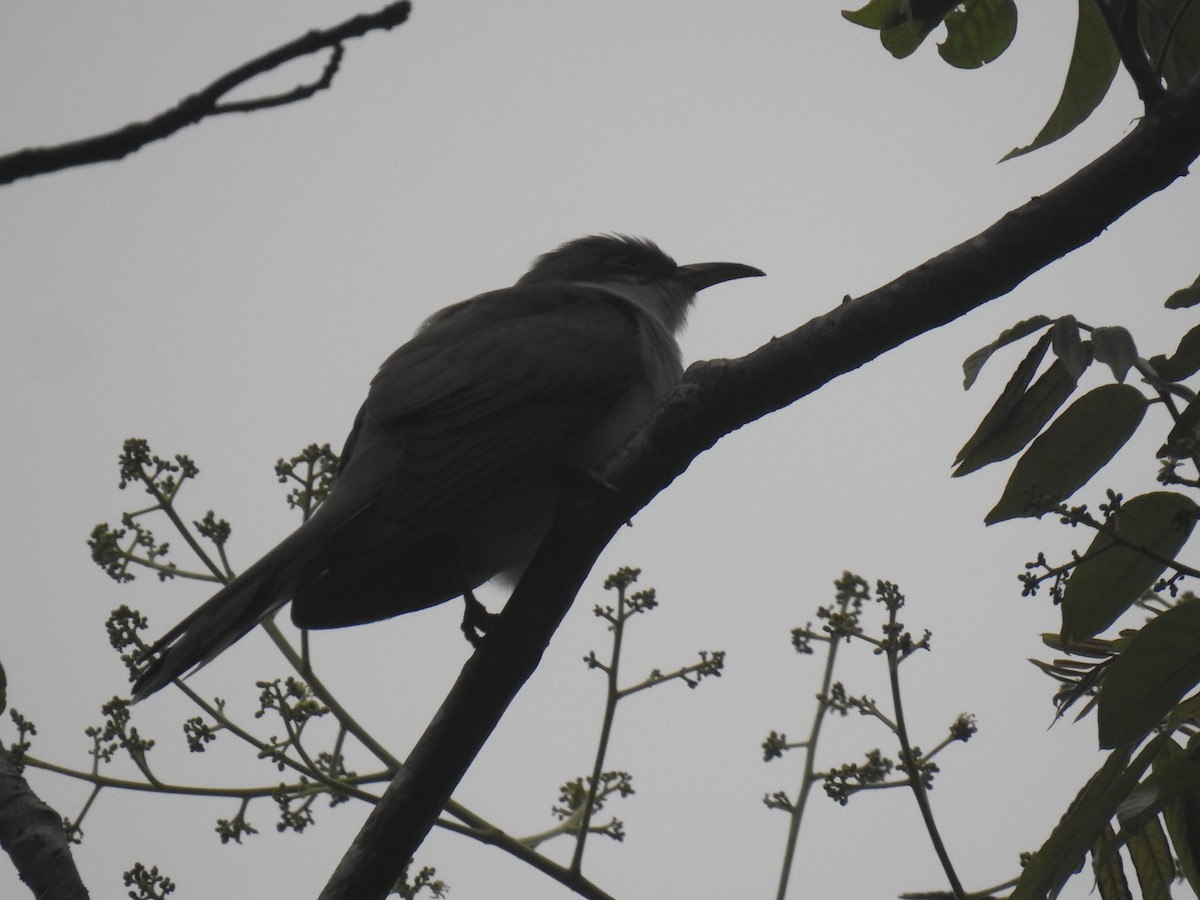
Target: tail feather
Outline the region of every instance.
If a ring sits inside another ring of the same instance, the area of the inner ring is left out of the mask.
[[[203,666],[250,631],[259,623],[289,601],[304,568],[305,552],[312,536],[300,529],[205,602],[168,632],[143,654],[140,670],[134,682],[132,695],[135,702],[154,693],[171,682]]]
[[[286,601],[286,597],[276,597],[269,582],[264,584],[259,580],[247,583],[238,578],[203,604],[146,652],[142,669],[134,682],[132,698],[135,702],[153,694],[172,681],[200,668],[251,630],[263,619]]]

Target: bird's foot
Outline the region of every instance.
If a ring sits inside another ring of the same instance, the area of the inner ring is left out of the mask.
[[[472,591],[468,589],[464,592],[463,597],[465,605],[461,629],[467,640],[474,648],[478,649],[484,637],[498,618],[498,614],[490,613],[475,597]]]

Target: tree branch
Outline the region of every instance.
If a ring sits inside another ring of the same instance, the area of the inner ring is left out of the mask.
[[[61,816],[35,795],[24,778],[20,768],[4,748],[0,746],[0,845],[10,856],[23,882],[28,885],[35,896],[47,900],[87,900],[89,895],[80,878],[70,851]]]
[[[298,102],[330,86],[340,64],[343,42],[377,29],[390,30],[406,21],[411,9],[409,0],[392,3],[375,13],[358,15],[324,31],[314,30],[230,71],[199,92],[147,121],[132,123],[112,132],[50,147],[30,148],[0,157],[0,185],[11,183],[19,179],[103,161],[118,160],[154,141],[163,139],[210,116],[234,112],[246,112]],[[297,86],[292,91],[251,100],[222,103],[222,98],[237,87],[288,62],[327,49],[332,51],[320,78],[310,84]]]
[[[595,560],[619,527],[685,470],[693,459],[729,432],[793,402],[918,335],[945,324],[1006,293],[1046,265],[1095,238],[1120,216],[1182,175],[1200,152],[1200,75],[1146,116],[1129,136],[1058,187],[1011,212],[982,233],[932,259],[876,291],[839,307],[740,359],[693,364],[650,422],[633,437],[601,482],[576,485],[564,499],[554,525],[491,632],[473,656],[321,894],[322,900],[384,898],[522,684],[529,677]]]

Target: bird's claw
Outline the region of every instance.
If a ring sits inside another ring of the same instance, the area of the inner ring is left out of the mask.
[[[466,590],[463,595],[465,606],[461,629],[468,642],[477,650],[480,646],[483,639],[500,616],[489,612],[475,597],[472,591]]]

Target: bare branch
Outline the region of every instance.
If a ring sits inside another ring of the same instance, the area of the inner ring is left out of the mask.
[[[339,69],[345,51],[341,44],[336,44],[333,49],[319,80],[307,85],[299,85],[289,92],[258,98],[253,100],[221,103],[213,109],[213,115],[236,112],[250,112],[294,103],[306,99],[331,86],[334,77]]]
[[[1200,153],[1200,79],[1199,75],[1143,119],[1133,132],[1097,160],[1052,190],[1009,213],[985,231],[860,299],[847,302],[741,359],[694,364],[650,421],[630,442],[601,482],[576,485],[563,501],[555,523],[493,629],[463,669],[451,691],[321,894],[321,900],[369,900],[384,897],[522,684],[527,680],[597,557],[619,527],[685,470],[692,460],[726,434],[799,399],[916,336],[939,327],[1004,294],[1053,261],[1093,239],[1128,210],[1182,176]]]
[[[0,157],[0,186],[20,179],[93,163],[121,159],[151,142],[163,139],[205,118],[225,113],[253,111],[301,101],[330,86],[342,59],[344,41],[377,30],[390,30],[406,21],[411,9],[410,0],[399,0],[374,13],[358,15],[324,31],[314,30],[226,73],[201,91],[184,99],[174,107],[146,121],[132,123],[112,132],[50,147],[30,148]],[[327,49],[332,51],[320,78],[311,84],[297,86],[292,91],[251,100],[222,103],[222,98],[236,88],[293,60]]]

